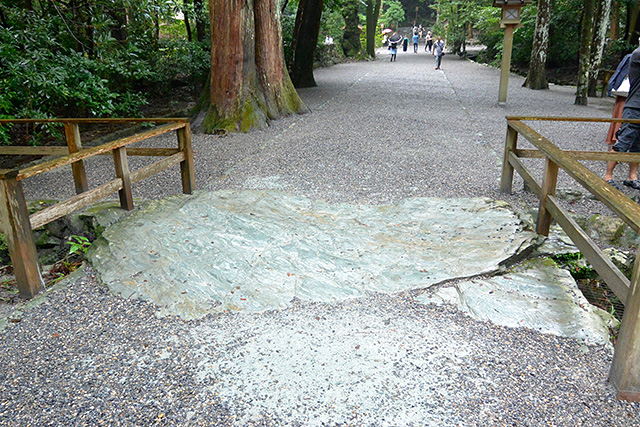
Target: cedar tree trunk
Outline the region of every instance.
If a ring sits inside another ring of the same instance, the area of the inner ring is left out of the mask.
[[[237,131],[245,132],[253,128],[261,128],[267,125],[269,120],[294,113],[303,113],[307,110],[294,88],[285,67],[280,24],[280,15],[276,0],[210,0],[211,32],[211,69],[209,107],[202,126],[206,133]]]
[[[609,36],[611,40],[617,40],[619,37],[619,30],[620,8],[619,1],[616,0],[612,1],[610,17],[610,25]]]
[[[532,49],[528,74],[523,86],[532,89],[540,90],[541,89],[548,89],[548,82],[546,78],[546,69],[547,51],[549,40],[549,35],[551,8],[551,0],[538,0],[537,5],[537,16]]]
[[[381,5],[382,0],[367,0],[366,21],[366,49],[367,53],[370,57],[375,58],[375,38],[377,30],[377,26]]]
[[[587,105],[588,101],[587,94],[590,62],[591,46],[593,37],[594,17],[595,0],[584,0],[584,10],[582,24],[581,42],[579,52],[579,62],[576,97],[574,105]]]
[[[196,38],[199,42],[203,42],[205,38],[206,19],[205,12],[203,5],[203,0],[193,0],[195,18],[196,26]]]
[[[594,24],[593,39],[592,43],[589,73],[588,95],[594,98],[597,94],[597,80],[602,60],[604,46],[606,38],[606,33],[608,25],[611,8],[611,0],[597,0],[598,4],[596,10],[596,15],[594,18]]]
[[[295,87],[315,87],[316,83],[313,74],[313,65],[320,27],[323,8],[324,0],[300,0],[297,12],[293,37],[293,63],[291,69],[291,79]]]
[[[350,0],[347,4],[343,6],[342,13],[345,23],[345,27],[343,33],[343,41],[342,45],[345,56],[351,58],[356,57],[360,54],[362,49],[360,41],[359,17],[358,16],[359,1]]]

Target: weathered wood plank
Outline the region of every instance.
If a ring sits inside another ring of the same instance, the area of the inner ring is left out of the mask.
[[[640,250],[639,248],[636,258],[623,318],[615,349],[613,360],[609,374],[609,380],[617,390],[619,399],[635,401],[640,401]]]
[[[118,178],[114,180],[95,188],[80,194],[35,213],[30,216],[31,229],[35,229],[63,216],[67,215],[75,211],[91,204],[109,195],[114,193],[122,188],[122,179]]]
[[[17,179],[17,170],[12,173],[7,173],[0,183],[1,189],[0,214],[13,268],[20,295],[24,298],[31,298],[44,289],[44,285],[41,275],[35,243],[29,221],[29,215],[21,184]]]
[[[0,156],[19,155],[42,156],[64,156],[69,154],[68,147],[48,146],[37,147],[9,146],[0,147]],[[178,148],[153,148],[141,147],[131,148],[127,147],[127,156],[170,156],[180,151]],[[106,151],[105,153],[100,153],[97,155],[112,155]],[[78,151],[84,151],[88,148],[82,148]]]
[[[2,146],[0,149],[0,156],[20,155],[41,156],[60,156],[69,154],[68,147],[50,146]]]
[[[514,153],[510,153],[509,160],[510,163],[523,179],[526,184],[531,191],[539,198],[541,193],[541,187],[540,185],[531,174],[518,157],[516,157]]]
[[[507,125],[507,133],[506,137],[501,180],[501,187],[500,191],[503,193],[510,194],[512,190],[514,168],[509,161],[510,154],[517,148],[517,141],[518,133],[514,129]]]
[[[180,164],[183,193],[188,194],[192,194],[195,189],[195,176],[192,145],[191,140],[191,130],[188,123],[185,127],[177,131],[179,148],[184,154],[184,159]]]
[[[543,152],[555,163],[614,212],[636,232],[640,232],[640,206],[628,198],[622,193],[611,186],[606,184],[600,177],[596,175],[571,156],[565,153],[537,132],[521,122],[513,121],[508,124],[514,127],[522,136]]]
[[[185,127],[185,123],[174,123],[158,127],[154,129],[124,138],[96,147],[91,148],[59,158],[44,162],[40,164],[21,170],[18,176],[18,180],[22,180],[84,159],[103,153],[108,153],[117,148],[125,146],[135,142],[150,138],[175,130]]]
[[[547,199],[546,208],[581,252],[623,304],[626,304],[629,287],[629,281],[611,261],[599,248],[576,222],[570,217],[568,212],[562,208],[556,197],[550,196]]]
[[[550,117],[542,116],[538,117],[534,116],[506,116],[507,121],[539,121],[562,122],[582,122],[605,123],[622,123],[626,122],[631,123],[640,123],[640,119],[607,118],[600,118],[578,117]]]
[[[113,153],[116,176],[122,179],[122,189],[119,190],[119,196],[121,208],[128,211],[132,210],[134,206],[129,169],[127,158],[127,147],[121,147],[114,150]]]
[[[147,178],[164,170],[183,161],[184,161],[184,153],[180,152],[178,153],[159,161],[152,164],[136,170],[136,171],[131,172],[130,177],[132,183],[135,183]]]
[[[169,123],[173,122],[178,123],[189,123],[189,118],[54,118],[52,119],[0,119],[0,124],[5,124],[44,123],[123,123],[145,123],[150,122],[165,123]]]
[[[640,163],[640,154],[630,153],[605,152],[583,151],[574,151],[568,150],[564,153],[571,155],[574,159],[584,161],[584,160],[591,161],[610,161],[627,162]],[[532,149],[514,149],[515,155],[521,158],[536,158],[540,159],[545,157],[544,153],[538,150]]]
[[[557,164],[550,159],[546,160],[545,170],[541,192],[539,199],[539,206],[536,232],[541,235],[548,236],[552,219],[551,213],[546,209],[547,197],[555,195],[556,190],[558,174],[559,169]]]
[[[65,132],[69,154],[77,153],[82,147],[78,123],[64,123]],[[80,160],[71,164],[76,194],[80,194],[88,189],[88,183],[83,160]]]

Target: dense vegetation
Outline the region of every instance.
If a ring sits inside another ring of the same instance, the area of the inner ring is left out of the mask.
[[[197,97],[206,82],[210,67],[210,47],[208,5],[206,0],[4,0],[0,6],[0,118],[20,118],[120,116],[137,116],[145,113],[144,106],[151,100],[174,93],[176,87],[187,88],[190,92],[181,91],[180,96]],[[497,65],[501,54],[503,32],[499,25],[500,10],[492,6],[492,0],[383,0],[378,26],[394,28],[419,23],[446,37],[449,47],[458,52],[464,52],[470,40],[486,46],[479,59]],[[325,0],[318,40],[317,58],[322,61],[326,55],[364,57],[366,0]],[[547,66],[572,80],[577,68],[584,0],[553,0]],[[640,0],[613,1],[611,39],[606,45],[602,68],[613,69],[622,56],[634,48],[629,41],[638,39]],[[534,3],[523,8],[522,27],[515,32],[513,66],[526,72],[531,52],[537,10]],[[281,0],[285,56],[290,65],[292,40],[298,0]],[[348,31],[359,33],[362,47],[354,47],[352,38],[348,50],[343,39]],[[0,143],[8,143],[7,129],[0,127]],[[346,12],[357,10],[356,21]],[[333,40],[333,45],[324,44],[327,37]]]

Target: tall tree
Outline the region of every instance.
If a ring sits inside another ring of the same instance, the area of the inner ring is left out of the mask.
[[[611,8],[611,0],[597,0],[596,10],[594,18],[594,27],[590,58],[588,89],[588,96],[596,97],[597,87],[597,80],[600,69],[606,37],[606,32],[608,27]]]
[[[361,53],[362,49],[360,39],[359,16],[358,18],[359,4],[359,0],[346,0],[343,4],[341,12],[345,22],[345,27],[343,31],[343,40],[342,45],[345,56],[350,57],[356,57]]]
[[[324,0],[300,0],[298,7],[293,36],[293,61],[291,69],[291,78],[295,87],[314,87],[316,84],[313,74],[313,69],[314,59],[319,33],[324,2]]]
[[[548,89],[548,82],[546,76],[546,70],[547,50],[549,42],[549,34],[552,0],[538,0],[537,5],[537,15],[531,56],[528,74],[523,86],[533,89]]]
[[[579,63],[577,85],[576,95],[574,104],[579,105],[588,105],[588,84],[591,48],[593,37],[595,0],[584,0],[583,13],[581,36],[581,41],[579,53]]]
[[[371,57],[375,57],[375,39],[382,0],[367,0],[366,17],[366,48],[367,54]]]
[[[195,18],[196,22],[196,37],[199,42],[204,42],[206,34],[205,31],[207,19],[205,9],[203,5],[203,0],[193,0]]]
[[[264,127],[270,120],[294,113],[302,113],[308,111],[295,90],[285,67],[281,33],[279,2],[275,0],[209,0],[211,22],[211,72],[208,110],[202,125],[205,132],[230,131],[247,131],[253,128]]]
[[[619,1],[613,0],[611,5],[610,22],[609,38],[612,40],[617,40],[619,37],[619,33],[620,5]]]

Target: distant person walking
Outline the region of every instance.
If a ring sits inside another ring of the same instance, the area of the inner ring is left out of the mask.
[[[441,66],[442,56],[444,56],[444,51],[445,45],[444,41],[441,40],[441,36],[438,36],[436,41],[433,46],[433,54],[435,57],[435,70],[439,70]]]
[[[394,33],[389,40],[390,61],[393,62],[397,60],[397,56],[398,44],[400,40],[399,36],[395,33]]]
[[[414,53],[416,53],[418,52],[418,48],[419,34],[415,33],[412,38],[413,43]]]
[[[640,119],[640,47],[633,51],[629,64],[629,80],[630,86],[628,95],[625,102],[622,117],[626,119]],[[639,153],[640,151],[640,123],[623,123],[620,129],[616,132],[617,140],[613,147],[613,151]],[[633,188],[640,189],[640,183],[637,179],[625,184]]]
[[[402,43],[403,48],[403,52],[406,52],[408,48],[408,37],[405,36]]]
[[[433,43],[433,39],[431,31],[429,31],[426,33],[425,40],[425,53],[428,49],[429,52],[431,52]]]

